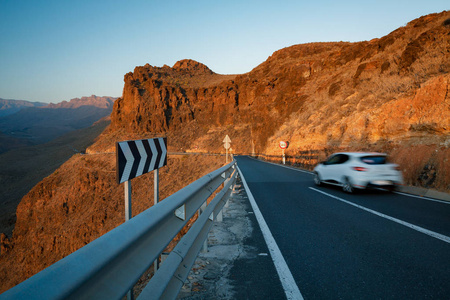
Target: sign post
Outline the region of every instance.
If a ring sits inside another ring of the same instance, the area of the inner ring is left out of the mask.
[[[130,181],[126,181],[124,182],[125,198],[125,221],[131,220],[132,216],[131,197],[132,191],[131,187],[131,183]]]
[[[124,183],[125,197],[125,221],[132,219],[131,186],[131,179],[138,177],[149,172],[154,171],[154,204],[157,204],[159,200],[159,176],[158,169],[166,165],[167,165],[167,138],[156,138],[152,139],[148,139],[131,141],[124,141],[116,143],[116,155],[117,163],[116,167],[117,183]],[[126,298],[133,299],[132,291],[129,291]],[[155,263],[155,270],[158,266],[158,258]]]
[[[282,150],[282,162],[284,166],[285,163],[285,148],[286,150],[288,146],[288,142],[284,141],[280,141],[279,144],[279,146]]]
[[[228,150],[230,147],[231,140],[227,134],[223,141],[224,145],[224,147],[226,150],[226,163],[228,163]]]

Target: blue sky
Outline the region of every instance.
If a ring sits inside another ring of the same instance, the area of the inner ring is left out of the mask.
[[[100,96],[122,96],[123,75],[147,63],[154,66],[172,65],[179,60],[189,58],[205,64],[217,74],[239,74],[247,72],[266,60],[274,51],[296,44],[323,41],[359,41],[382,37],[412,20],[423,15],[450,9],[449,0],[422,0],[334,1],[317,0],[297,1],[193,0],[171,1],[106,1],[84,0],[70,1],[62,0],[52,1],[0,0],[0,98],[48,102],[57,102],[94,94]]]

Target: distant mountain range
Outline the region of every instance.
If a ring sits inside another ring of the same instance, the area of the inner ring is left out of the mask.
[[[72,99],[69,102],[65,101],[55,104],[51,103],[32,102],[19,100],[0,100],[0,154],[17,147],[42,144],[71,131],[88,127],[97,121],[110,115],[116,98],[110,97],[100,97],[93,95],[92,96]]]
[[[47,103],[37,102],[32,102],[23,100],[19,100],[5,99],[0,98],[0,117],[2,117],[16,113],[21,110],[25,108],[36,107],[42,107],[48,105]]]

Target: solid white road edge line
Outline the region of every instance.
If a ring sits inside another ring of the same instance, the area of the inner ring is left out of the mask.
[[[423,196],[419,196],[417,195],[411,194],[395,191],[394,193],[410,197],[426,200],[442,203],[446,204],[450,204],[450,202],[448,201],[436,199]]]
[[[252,157],[251,156],[247,156],[251,159],[256,160],[260,162],[270,164],[276,166],[282,167],[288,169],[313,175],[313,172],[296,168],[287,165],[283,165],[267,161],[260,160]]]
[[[412,229],[428,235],[437,239],[439,239],[445,242],[450,243],[450,237],[443,235],[409,223],[375,211],[362,206],[351,202],[333,195],[327,193],[312,187],[308,187],[311,189],[315,191],[345,203],[361,209],[373,214],[400,224]]]
[[[237,167],[239,173],[241,177],[243,185],[247,193],[250,202],[254,212],[256,218],[260,227],[269,250],[273,261],[287,298],[288,299],[304,299],[295,281],[279,248],[274,239],[266,222],[261,213],[240,169]]]

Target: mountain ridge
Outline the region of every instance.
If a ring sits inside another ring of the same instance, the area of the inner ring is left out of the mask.
[[[116,97],[92,95],[88,97],[87,96],[79,98],[74,98],[69,101],[64,101],[57,103],[49,103],[48,105],[41,107],[44,108],[78,108],[82,106],[91,106],[101,108],[108,108],[112,107],[113,103],[117,98]]]
[[[75,98],[69,101],[65,101],[55,104],[52,103],[44,105],[22,107],[14,113],[0,117],[0,131],[3,135],[0,138],[2,145],[0,149],[0,153],[5,152],[20,146],[34,145],[44,143],[73,130],[89,127],[95,122],[111,113],[114,102],[117,98],[109,97],[98,97],[94,95],[89,97]]]
[[[160,69],[153,69],[149,77],[145,68],[137,67],[134,72],[125,75],[124,95],[116,101],[112,117],[111,130],[124,130],[137,133],[153,132],[166,133],[176,144],[172,146],[180,148],[176,132],[183,132],[180,127],[194,127],[198,137],[186,148],[194,148],[206,136],[211,126],[224,129],[233,123],[251,133],[242,142],[238,151],[249,153],[249,144],[255,144],[257,152],[275,152],[276,144],[268,139],[294,114],[305,109],[304,119],[314,114],[313,109],[319,110],[328,107],[329,113],[316,121],[333,117],[336,122],[347,114],[357,115],[366,110],[368,105],[380,106],[402,95],[408,98],[434,77],[443,76],[442,89],[446,91],[445,82],[449,71],[448,54],[448,36],[449,26],[444,24],[449,16],[448,11],[438,14],[432,14],[417,19],[381,38],[357,43],[339,42],[315,43],[296,45],[276,51],[264,62],[248,73],[234,76],[208,87],[178,85],[160,75]],[[361,142],[375,143],[389,137],[389,128],[379,128],[358,137]],[[327,147],[331,144],[339,146],[334,132],[330,137],[320,137],[320,144],[313,147]],[[448,131],[448,117],[436,122],[441,140]],[[201,145],[207,151],[220,151],[220,143],[214,143],[214,147]],[[425,128],[420,124],[411,123],[408,128]],[[231,133],[240,136],[244,134],[233,129]],[[407,129],[403,138],[409,138],[410,134]],[[316,124],[324,131],[326,126]],[[420,135],[420,129],[414,133]],[[437,111],[444,111],[441,106]],[[317,132],[310,132],[318,137]],[[172,68],[171,73],[178,71]],[[334,103],[332,108],[328,103]]]
[[[35,102],[24,100],[4,99],[0,98],[0,117],[2,117],[13,114],[17,112],[26,107],[41,107],[47,105],[46,103],[40,102]]]

